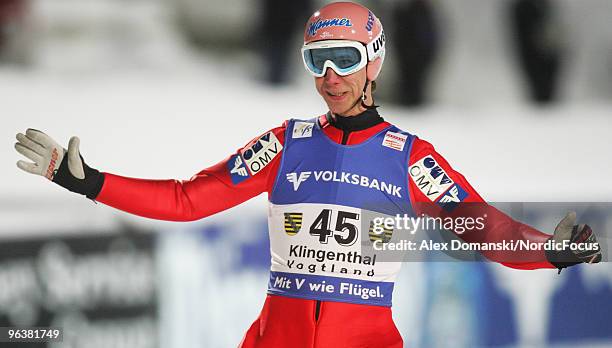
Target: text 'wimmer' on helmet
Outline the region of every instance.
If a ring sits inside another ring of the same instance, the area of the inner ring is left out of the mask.
[[[366,48],[368,62],[366,68],[368,81],[373,81],[378,77],[384,60],[385,52],[385,37],[382,25],[379,19],[367,8],[361,5],[350,2],[335,2],[324,6],[313,14],[308,21],[304,33],[304,47],[308,47],[309,44],[326,40],[347,40],[362,43]]]

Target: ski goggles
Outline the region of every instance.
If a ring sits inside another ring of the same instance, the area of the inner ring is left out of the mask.
[[[321,77],[325,75],[327,68],[332,68],[339,76],[346,76],[355,73],[367,65],[368,61],[367,51],[365,46],[359,42],[344,40],[329,40],[310,43],[302,47],[302,56],[306,70],[316,77]]]

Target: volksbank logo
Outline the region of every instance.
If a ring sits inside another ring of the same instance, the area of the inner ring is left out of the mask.
[[[310,171],[305,171],[307,172],[301,172],[298,177],[298,173],[290,173],[286,174],[287,180],[293,184],[294,191],[297,191],[301,183],[305,181],[310,177],[311,173]]]
[[[449,189],[445,195],[439,200],[439,203],[458,203],[462,201],[466,196],[467,198],[467,194],[459,185],[455,184],[451,189]]]
[[[241,176],[247,176],[248,174],[246,169],[243,165],[243,162],[241,157],[239,156],[235,156],[234,164],[232,170],[231,168],[230,174],[237,174]]]
[[[454,210],[456,206],[466,198],[468,194],[462,187],[457,184],[455,184],[438,200],[437,204],[444,208],[445,210],[450,211]]]
[[[231,157],[227,164],[227,168],[229,172],[232,182],[236,185],[240,183],[249,177],[249,174],[246,167],[245,168],[245,163],[240,155],[237,154]]]
[[[395,185],[357,174],[347,173],[349,172],[325,171],[303,171],[305,172],[294,173],[287,173],[286,177],[289,182],[293,184],[294,191],[297,191],[302,183],[306,181],[313,176],[316,182],[338,182],[348,184],[355,185],[377,190],[397,197],[402,198],[400,186]]]

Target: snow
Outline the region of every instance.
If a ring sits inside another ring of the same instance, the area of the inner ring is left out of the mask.
[[[256,136],[290,118],[311,118],[327,111],[310,77],[295,63],[295,83],[278,89],[255,81],[261,62],[249,52],[231,57],[222,52],[193,52],[170,26],[171,20],[156,1],[107,1],[40,0],[35,3],[38,31],[32,68],[0,67],[0,220],[2,237],[45,234],[49,227],[82,233],[82,228],[104,228],[118,223],[115,215],[131,223],[164,230],[188,229],[198,225],[165,223],[136,218],[87,201],[43,180],[19,171],[14,163],[21,157],[11,147],[15,134],[31,127],[45,131],[64,144],[73,134],[81,137],[81,151],[88,164],[104,171],[135,177],[184,179],[222,160]],[[437,150],[489,201],[610,201],[612,197],[612,165],[611,160],[612,102],[603,100],[573,98],[545,109],[522,103],[511,71],[488,60],[482,75],[466,74],[464,69],[479,63],[471,61],[475,42],[456,45],[455,60],[447,59],[441,75],[436,78],[438,102],[423,109],[407,109],[383,101],[379,111],[388,120],[434,144]],[[413,296],[397,296],[398,327],[418,333],[424,287],[412,286],[411,280],[424,278],[422,267],[410,264],[402,271],[396,293],[411,292]],[[207,264],[207,246],[194,246],[193,236],[178,234],[161,247],[168,273],[187,264]],[[248,273],[221,284],[222,290],[243,289],[244,302],[236,302],[232,315],[249,312],[240,318],[241,325],[252,319],[259,308],[263,283],[259,277]],[[207,287],[206,276],[213,271],[196,266],[172,278],[179,283],[163,288],[174,295],[199,297],[196,291]],[[241,207],[220,215],[223,220],[245,215],[245,211],[265,214],[265,197],[261,196]],[[187,302],[184,307],[170,307],[172,318],[186,316],[194,303]],[[234,340],[245,329],[234,325],[220,340]],[[527,277],[512,278],[507,271],[500,276],[500,283],[521,284]],[[595,267],[585,276],[593,282],[606,278],[592,272],[608,272],[609,268]],[[495,41],[487,31],[473,40]],[[468,23],[464,23],[464,36],[472,32]],[[499,58],[505,54],[490,52],[487,57]],[[522,298],[523,308],[530,306],[529,299]],[[497,79],[502,81],[488,88],[486,84]],[[410,342],[415,344],[419,337],[410,337]],[[481,15],[480,21],[494,22]]]

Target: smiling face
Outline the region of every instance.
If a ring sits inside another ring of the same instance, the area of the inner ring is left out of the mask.
[[[366,110],[361,104],[361,100],[363,88],[366,82],[366,67],[352,74],[345,76],[339,76],[333,69],[328,68],[324,77],[315,77],[315,84],[318,92],[322,96],[331,112],[336,115],[347,116],[354,116]],[[366,104],[371,104],[371,99],[370,83],[366,91]]]

